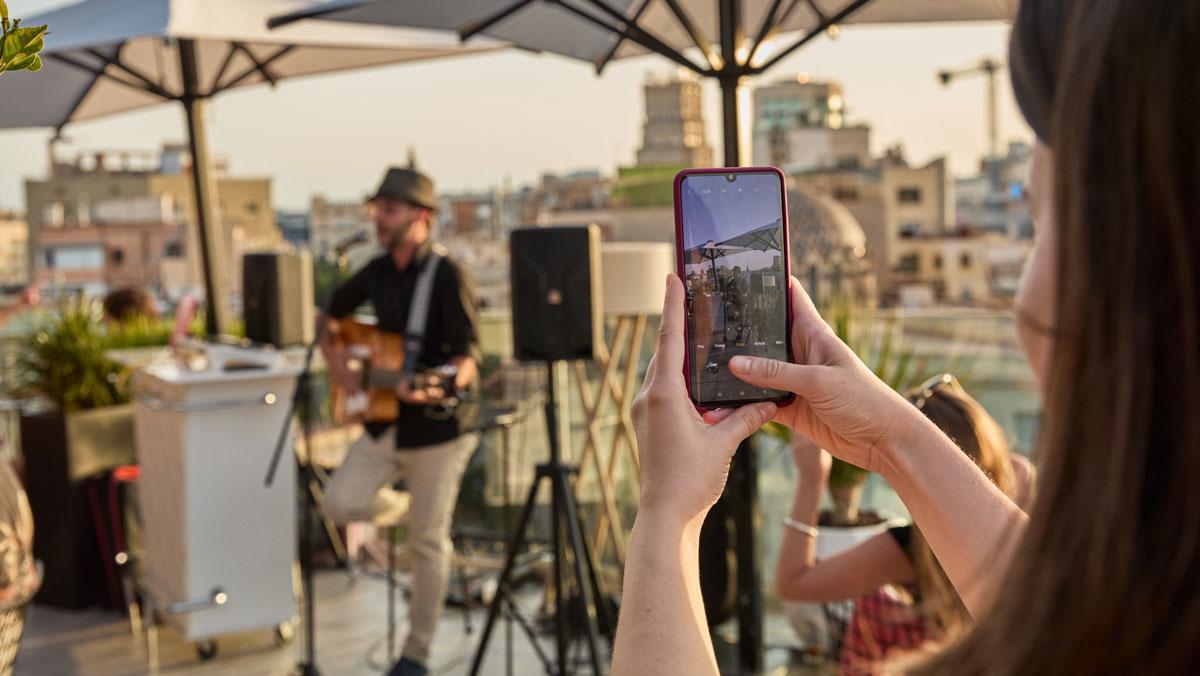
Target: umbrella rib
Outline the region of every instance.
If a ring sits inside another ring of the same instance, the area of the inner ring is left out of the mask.
[[[71,121],[71,118],[94,88],[96,84],[100,79],[100,75],[96,74],[83,89],[80,94],[68,109],[67,113],[55,128],[56,138],[58,138],[61,134],[62,127]]]
[[[267,23],[267,27],[273,30],[289,24],[308,19],[318,19],[325,15],[345,10],[355,9],[367,4],[371,0],[363,0],[359,2],[348,4],[328,2],[316,8],[285,15],[271,17]]]
[[[690,16],[677,0],[664,0],[681,26],[705,56],[711,68],[715,70],[721,67],[719,60],[711,47],[711,43],[695,23]]]
[[[232,88],[236,86],[256,72],[259,72],[283,56],[295,49],[296,45],[292,44],[283,47],[277,51],[265,60],[260,65],[257,60],[251,58],[255,65],[243,72],[231,81],[219,89],[210,93],[210,96]]]
[[[162,97],[163,93],[150,88],[140,82],[131,82],[106,71],[105,67],[98,68],[82,62],[71,56],[58,53],[53,53],[44,55],[49,59],[59,62],[90,74],[97,78],[107,78],[122,85]],[[164,98],[172,98],[168,96]]]
[[[806,2],[820,21],[823,22],[827,21],[827,18],[823,11],[821,10],[814,0],[806,0]]]
[[[709,69],[703,69],[682,54],[639,26],[637,21],[623,15],[603,0],[584,0],[589,4],[601,10],[619,24],[614,26],[564,0],[545,0],[560,6],[577,15],[610,31],[624,36],[649,50],[668,58],[702,75],[708,75],[714,72]]]
[[[788,7],[781,13],[776,22],[776,27],[783,25],[788,20],[795,10],[800,4],[800,0],[792,0]]]
[[[235,45],[231,42],[224,59],[214,78],[209,88],[209,92],[215,92],[219,90],[220,83],[232,61],[234,56],[237,52]]]
[[[788,20],[797,8],[801,4],[801,0],[791,0],[790,4],[784,9],[774,21],[772,25],[763,27],[766,32],[762,35],[761,42],[764,43],[772,37]],[[751,58],[746,61],[751,64],[751,60],[761,45],[759,42],[751,52]],[[819,11],[818,17],[824,16]]]
[[[489,29],[519,11],[531,4],[535,0],[520,0],[510,5],[504,7],[498,11],[480,20],[465,26],[459,29],[459,33],[460,41],[465,41],[484,31]]]
[[[261,63],[253,53],[244,43],[235,41],[233,44],[234,48],[239,50],[247,56],[254,66],[273,87],[277,85],[277,79],[269,70],[266,63]]]
[[[595,64],[598,76],[616,55],[619,48],[625,39],[625,35],[619,35],[609,51]],[[631,16],[635,21],[638,20],[650,4],[651,0],[640,0],[641,3]]]
[[[762,24],[754,42],[747,56],[746,63],[750,64],[763,43],[779,24],[775,21],[777,12],[782,4],[783,0],[773,0],[773,1],[768,11],[764,16]],[[793,0],[793,7],[797,1],[799,0]]]
[[[840,22],[872,1],[873,0],[854,0],[852,2],[834,15],[825,19],[816,27],[804,36],[782,51],[777,54],[760,67],[752,69],[755,74],[764,73],[783,59],[823,33],[831,26]]]
[[[119,58],[111,58],[106,56],[95,49],[84,50],[105,64],[113,66],[144,84],[145,88],[149,88],[149,91],[167,99],[176,98],[160,85],[154,82],[147,76],[130,66],[120,61]]]

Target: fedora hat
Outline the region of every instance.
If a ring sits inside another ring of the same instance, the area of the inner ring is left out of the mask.
[[[418,206],[433,210],[437,209],[437,196],[432,180],[426,176],[412,169],[400,167],[391,167],[386,172],[377,191],[370,199],[387,198],[403,201]]]

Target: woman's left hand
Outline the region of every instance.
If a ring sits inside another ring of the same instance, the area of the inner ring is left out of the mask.
[[[684,378],[685,333],[684,288],[677,275],[671,274],[668,279],[657,350],[648,368],[644,384],[633,405],[633,413],[641,461],[639,515],[656,515],[681,525],[698,522],[718,499],[723,491],[732,457],[739,443],[771,419],[777,409],[773,403],[763,403],[711,412],[702,418],[689,398]]]

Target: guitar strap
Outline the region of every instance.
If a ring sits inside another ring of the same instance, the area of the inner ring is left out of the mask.
[[[434,243],[418,277],[406,326],[404,344],[404,356],[402,371],[405,375],[412,375],[417,369],[417,363],[424,344],[433,287],[433,282],[440,263],[446,254],[446,249]]]

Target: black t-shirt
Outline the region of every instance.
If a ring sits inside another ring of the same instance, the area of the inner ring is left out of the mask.
[[[444,365],[454,356],[469,356],[480,362],[478,321],[474,282],[460,264],[449,258],[442,258],[435,275],[432,287],[423,348],[418,360],[417,370]],[[370,261],[352,277],[334,291],[328,309],[330,316],[340,318],[350,315],[367,301],[373,305],[379,329],[404,334],[407,327],[408,317],[419,273],[434,248],[428,239],[417,251],[411,263],[404,269],[397,268],[389,254],[384,254]],[[467,404],[458,407],[453,415],[445,419],[430,415],[429,407],[406,405],[401,403],[397,420],[396,447],[403,449],[427,446],[451,441],[476,426],[478,406]],[[367,425],[368,432],[375,436],[384,432],[390,425]]]

